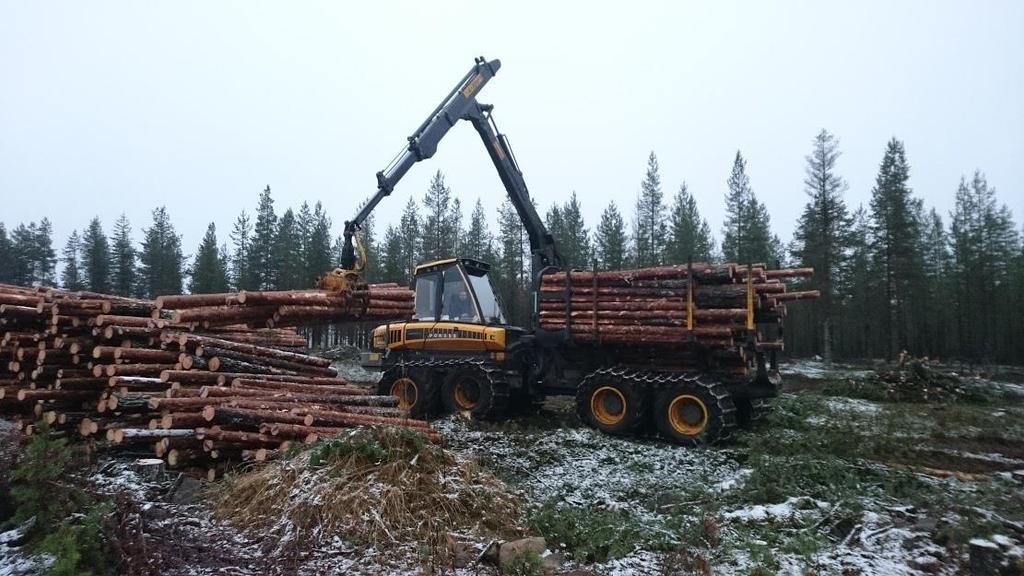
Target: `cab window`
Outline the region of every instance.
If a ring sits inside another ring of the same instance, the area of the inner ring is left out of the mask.
[[[444,271],[443,304],[441,314],[441,320],[462,321],[480,323],[480,317],[465,279],[458,267],[453,266]]]
[[[426,321],[436,321],[438,316],[437,311],[438,297],[441,284],[441,278],[439,274],[431,274],[418,277],[415,284],[415,315],[416,319]]]
[[[485,274],[475,275],[470,272],[470,281],[481,310],[487,323],[491,323],[504,324],[505,322],[502,311],[488,278]]]

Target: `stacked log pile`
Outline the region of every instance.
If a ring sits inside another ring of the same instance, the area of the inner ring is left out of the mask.
[[[745,265],[700,263],[680,266],[668,266],[605,272],[570,271],[547,274],[541,278],[540,327],[547,330],[569,330],[574,340],[582,342],[609,342],[629,344],[677,345],[689,342],[715,349],[738,350],[748,342],[748,313],[756,326],[754,344],[757,350],[782,350],[781,330],[765,329],[772,325],[780,325],[785,314],[785,302],[818,297],[817,291],[789,292],[784,279],[810,276],[814,269],[804,268],[769,270],[762,264]]]
[[[441,439],[422,421],[412,419],[396,405],[397,398],[371,395],[367,389],[340,379],[328,360],[300,353],[306,340],[293,330],[280,327],[253,329],[237,321],[180,321],[174,305],[202,300],[208,296],[169,296],[155,301],[123,298],[93,293],[0,285],[0,415],[14,419],[22,431],[31,435],[42,419],[54,432],[85,440],[95,447],[141,449],[153,452],[172,466],[203,470],[209,477],[218,474],[228,463],[244,459],[264,460],[292,442],[309,442],[353,426],[380,425],[409,427],[425,432],[434,442]],[[260,293],[255,302],[282,302],[288,292]],[[244,296],[240,304],[223,304],[246,309]],[[307,302],[305,290],[297,300]]]
[[[173,323],[195,329],[207,329],[230,325],[245,324],[254,328],[277,328],[333,322],[370,320],[389,321],[410,319],[413,314],[413,292],[394,283],[380,284],[358,284],[350,291],[339,293],[321,290],[281,291],[242,291],[234,293],[169,296],[157,297],[153,319],[168,317],[167,310],[174,310],[169,316]]]

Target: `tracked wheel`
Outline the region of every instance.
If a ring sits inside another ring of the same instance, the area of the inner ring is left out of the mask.
[[[421,418],[436,414],[438,407],[438,388],[429,371],[421,369],[413,369],[402,367],[398,367],[387,370],[377,385],[377,394],[382,395],[390,395],[398,398],[398,407],[409,411],[410,417]]]
[[[679,375],[663,385],[655,395],[654,406],[654,420],[662,437],[675,443],[688,446],[694,446],[712,443],[726,436],[736,424],[736,409],[726,387],[702,376]]]
[[[496,420],[504,416],[508,407],[509,399],[508,385],[500,371],[487,369],[477,365],[452,367],[441,388],[441,399],[446,412],[468,413],[472,418],[482,420]]]
[[[638,430],[644,421],[646,412],[646,391],[644,382],[634,377],[628,372],[611,369],[597,370],[583,379],[577,391],[576,402],[578,415],[583,422],[609,434],[622,435],[632,434]]]

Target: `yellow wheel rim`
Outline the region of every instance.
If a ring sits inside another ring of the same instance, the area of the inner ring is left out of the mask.
[[[390,391],[391,395],[399,398],[398,407],[401,409],[409,409],[415,404],[418,399],[418,387],[414,381],[407,377],[402,377],[394,381],[391,386]]]
[[[463,380],[456,383],[453,389],[454,400],[457,407],[461,410],[473,410],[477,405],[479,400],[474,400],[472,395],[467,391]],[[479,395],[479,389],[477,392],[477,398]]]
[[[627,407],[627,402],[621,391],[614,387],[609,386],[605,386],[595,390],[591,397],[590,407],[591,412],[598,423],[607,426],[613,426],[622,422],[626,415]]]
[[[668,419],[671,426],[677,433],[687,436],[695,436],[703,432],[707,427],[709,419],[709,413],[706,405],[703,400],[695,396],[685,394],[674,397],[668,408]]]

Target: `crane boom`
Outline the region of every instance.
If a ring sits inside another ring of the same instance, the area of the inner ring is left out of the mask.
[[[345,222],[344,241],[339,268],[330,274],[334,277],[344,278],[358,271],[356,250],[352,239],[363,223],[383,198],[391,194],[395,186],[413,165],[434,155],[441,140],[459,120],[468,120],[480,135],[512,203],[516,210],[529,237],[535,273],[549,266],[559,266],[561,261],[552,238],[532,203],[527,187],[505,136],[498,132],[491,116],[492,106],[478,103],[476,96],[502,66],[498,59],[487,61],[482,57],[475,59],[475,65],[451,91],[409,138],[409,145],[390,165],[376,174],[378,185],[377,191],[352,219]],[[345,285],[341,282],[332,285]]]

